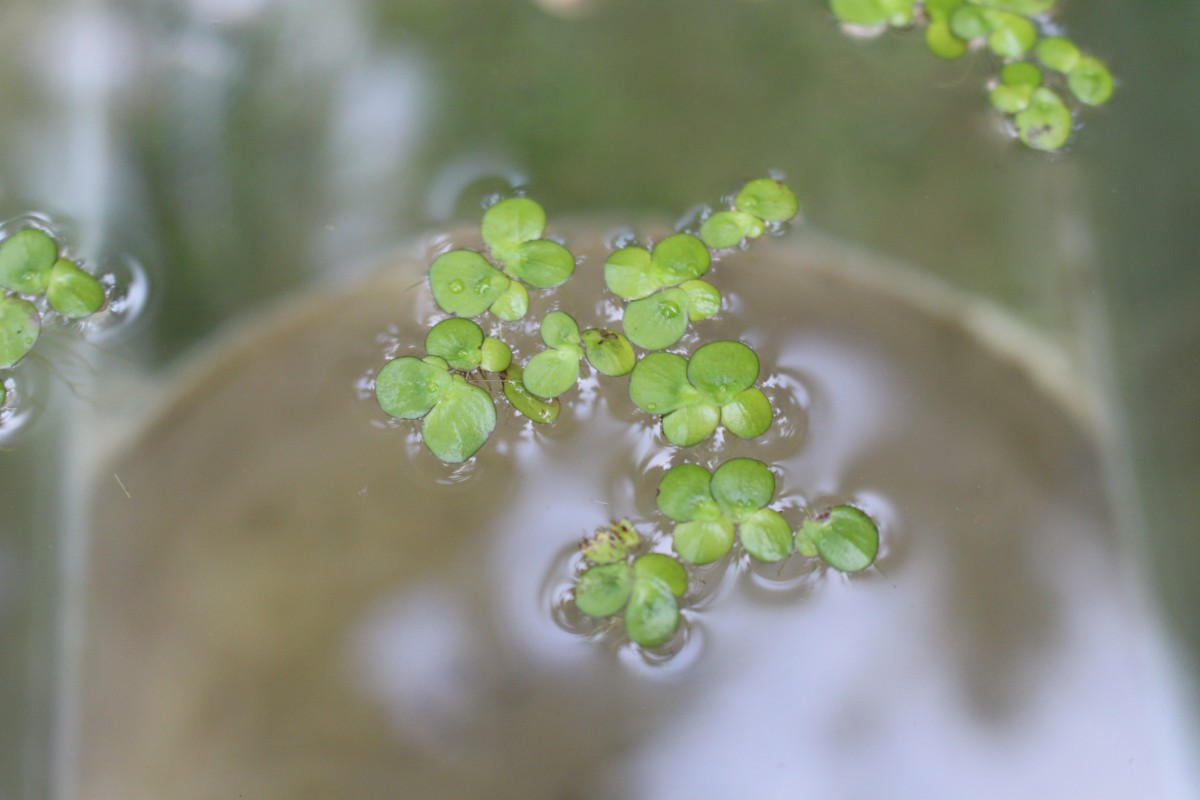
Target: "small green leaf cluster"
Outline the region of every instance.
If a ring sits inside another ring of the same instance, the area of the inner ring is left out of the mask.
[[[567,280],[575,270],[575,258],[565,246],[545,239],[546,214],[540,205],[527,197],[502,199],[484,213],[481,234],[496,265],[480,252],[458,249],[438,255],[429,268],[429,287],[440,309],[454,315],[435,324],[425,339],[426,358],[409,356],[386,363],[375,379],[375,395],[384,412],[399,419],[422,419],[422,436],[430,452],[452,464],[471,458],[488,439],[495,427],[495,405],[485,409],[482,394],[490,398],[491,378],[476,384],[481,372],[499,375],[503,395],[512,408],[538,425],[553,425],[562,411],[559,398],[578,383],[584,359],[599,374],[614,378],[638,371],[630,386],[633,398],[642,409],[665,416],[663,426],[667,439],[683,447],[709,438],[720,424],[744,439],[766,432],[773,416],[767,397],[757,388],[758,358],[740,342],[720,342],[700,348],[690,363],[678,354],[649,353],[640,372],[636,346],[651,351],[674,345],[683,337],[690,321],[706,319],[720,311],[722,299],[716,287],[700,278],[712,265],[711,244],[687,231],[665,237],[650,250],[635,246],[620,248],[605,261],[604,276],[608,288],[625,300],[621,332],[602,327],[581,330],[574,317],[561,310],[550,311],[540,322],[541,348],[523,363],[514,363],[512,350],[504,341],[488,335],[470,318],[489,311],[505,322],[526,316],[529,297],[525,285],[549,289]],[[774,178],[763,178],[746,183],[734,197],[732,210],[707,217],[706,224],[723,213],[754,222],[742,238],[760,236],[767,226],[793,218],[800,207],[791,189]]]
[[[691,446],[707,439],[721,426],[740,438],[755,438],[769,430],[773,413],[769,400],[757,385],[760,367],[759,359],[752,349],[739,341],[717,341],[702,346],[695,351],[690,360],[673,353],[650,353],[638,362],[631,373],[630,392],[632,401],[645,412],[661,416],[664,436],[677,446]]]
[[[622,619],[629,639],[645,647],[659,647],[671,639],[678,627],[681,619],[679,602],[688,589],[688,575],[682,564],[671,556],[660,553],[637,553],[643,543],[634,526],[627,520],[622,520],[596,532],[594,537],[584,542],[583,547],[586,569],[578,576],[574,590],[574,600],[578,609],[588,616],[600,618],[613,617],[623,611]]]
[[[481,234],[497,267],[480,253],[472,250],[458,249],[442,254],[431,264],[429,282],[435,301],[443,311],[463,317],[474,317],[489,311],[502,320],[513,321],[523,318],[528,311],[529,297],[526,285],[543,289],[558,286],[570,278],[575,269],[575,258],[563,245],[545,238],[546,216],[541,205],[525,197],[512,197],[496,203],[485,212],[481,226]]]
[[[60,242],[48,232],[39,227],[27,226],[0,240],[0,370],[12,369],[29,354],[42,332],[43,315],[48,311],[68,320],[79,320],[99,312],[109,300],[101,282],[65,253]]]
[[[878,530],[869,516],[853,506],[839,505],[815,518],[806,520],[795,534],[782,514],[768,507],[775,494],[775,477],[766,464],[751,458],[736,458],[723,462],[713,473],[695,464],[680,464],[667,471],[659,483],[657,502],[660,511],[676,523],[672,536],[674,549],[685,562],[699,565],[718,561],[731,550],[736,538],[751,557],[764,562],[779,562],[795,551],[806,557],[820,556],[829,566],[847,572],[862,571],[874,562],[878,549]]]
[[[840,21],[849,25],[873,27],[905,27],[918,20],[926,22],[925,41],[931,53],[944,59],[957,59],[974,46],[983,46],[1007,62],[998,79],[992,82],[989,99],[996,109],[1010,116],[1019,139],[1031,148],[1047,151],[1058,151],[1066,144],[1072,129],[1072,113],[1063,97],[1068,93],[1081,105],[1096,106],[1106,103],[1113,93],[1114,81],[1109,69],[1097,58],[1082,53],[1074,42],[1060,35],[1045,35],[1047,14],[1055,7],[1055,0],[855,0],[832,0],[831,8]],[[1055,86],[1045,84],[1043,69],[1053,75]]]
[[[606,261],[604,268],[605,283],[611,292],[628,301],[623,314],[623,329],[632,343],[646,350],[659,350],[675,344],[684,336],[690,320],[705,320],[721,309],[721,296],[715,286],[699,278],[709,271],[712,261],[709,249],[702,240],[689,233],[678,233],[662,239],[650,250],[637,246],[628,246],[613,253]]]
[[[705,218],[700,228],[700,238],[713,250],[735,247],[750,239],[763,235],[769,224],[786,222],[799,214],[799,202],[791,189],[782,182],[769,177],[751,180],[735,196],[730,209],[715,212]]]
[[[451,317],[434,325],[426,335],[425,346],[428,355],[423,359],[407,356],[388,361],[375,377],[375,394],[381,408],[392,417],[411,420],[421,419],[423,440],[430,451],[444,462],[459,463],[473,456],[491,435],[496,423],[495,405],[489,392],[468,382],[463,374],[479,370],[498,373],[510,368],[512,351],[504,342],[486,335],[473,320]]]
[[[580,362],[584,357],[601,374],[615,377],[627,374],[632,370],[636,361],[636,354],[630,341],[621,334],[605,329],[589,329],[581,334],[574,318],[562,311],[552,311],[543,319],[540,329],[542,339],[547,348],[532,356],[524,367],[523,377],[525,389],[544,400],[557,398],[575,385],[580,376]]]

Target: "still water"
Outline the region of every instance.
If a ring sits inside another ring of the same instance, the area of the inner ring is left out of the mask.
[[[1160,631],[1113,529],[1090,406],[1061,377],[1052,350],[1012,344],[1003,354],[982,343],[976,316],[963,306],[912,303],[869,255],[805,232],[716,266],[713,277],[731,303],[719,318],[696,324],[685,343],[737,337],[757,349],[777,416],[771,434],[750,443],[730,438],[685,451],[670,447],[627,396],[627,379],[587,379],[568,395],[557,426],[539,430],[500,403],[500,425],[478,459],[464,467],[447,467],[425,452],[410,423],[389,423],[363,386],[386,357],[416,351],[436,310],[420,282],[429,254],[382,271],[356,288],[300,300],[225,337],[172,390],[153,421],[114,445],[92,488],[90,557],[83,615],[75,788],[85,798],[635,798],[855,798],[1170,797],[1182,762],[1166,718]],[[803,508],[853,501],[880,521],[883,548],[876,568],[855,577],[794,565],[765,568],[736,560],[693,572],[683,630],[663,656],[583,632],[567,606],[579,539],[619,516],[663,536],[653,490],[665,468],[685,460],[711,466],[734,455],[771,463],[780,479],[776,505],[795,522]],[[531,320],[560,307],[587,328],[613,313],[599,291],[605,231],[567,237],[584,261],[560,294],[535,299]]]

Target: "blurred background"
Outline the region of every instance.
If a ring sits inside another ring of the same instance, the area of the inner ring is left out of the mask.
[[[526,185],[552,214],[671,221],[769,168],[783,170],[803,201],[809,225],[914,264],[952,286],[995,302],[1058,341],[1111,420],[1111,482],[1119,520],[1176,637],[1180,664],[1200,665],[1200,431],[1200,158],[1200,61],[1194,45],[1200,10],[1195,2],[1063,1],[1056,18],[1079,44],[1107,61],[1120,82],[1110,106],[1086,112],[1067,152],[1053,156],[1028,151],[1005,136],[982,90],[996,63],[982,52],[948,64],[930,56],[917,33],[892,33],[870,41],[843,36],[821,0],[349,0],[7,1],[0,8],[0,219],[37,210],[64,221],[85,258],[130,254],[146,267],[152,301],[123,346],[126,358],[162,371],[209,340],[224,325],[302,290],[351,283],[426,230],[477,218],[480,196]],[[52,621],[73,573],[56,551],[69,475],[69,434],[50,408],[0,460],[0,780],[0,798],[37,798],[53,733],[47,709],[60,665]]]

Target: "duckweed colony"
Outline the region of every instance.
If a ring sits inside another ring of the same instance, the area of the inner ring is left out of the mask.
[[[537,324],[542,346],[521,364],[499,336],[520,331],[529,307],[529,290],[552,290],[573,276],[577,261],[565,245],[546,237],[546,216],[541,206],[527,197],[509,197],[487,208],[481,224],[484,252],[458,248],[439,255],[430,266],[428,283],[437,306],[448,315],[429,329],[422,354],[405,355],[384,363],[373,380],[379,406],[393,418],[420,421],[422,440],[431,453],[447,463],[465,462],[486,444],[498,421],[496,405],[502,395],[512,410],[538,425],[553,425],[561,411],[560,397],[576,388],[585,367],[605,381],[628,376],[628,391],[635,406],[658,422],[666,446],[687,448],[708,440],[721,428],[742,440],[759,438],[771,428],[775,409],[759,385],[762,370],[758,355],[742,341],[710,341],[687,353],[665,351],[679,344],[690,326],[719,314],[724,304],[720,289],[707,279],[715,261],[730,259],[767,231],[781,232],[800,210],[792,189],[772,177],[745,183],[725,209],[704,211],[696,229],[677,232],[645,246],[635,243],[612,251],[603,266],[605,285],[622,304],[621,330],[597,327],[581,330],[576,318],[552,309]],[[661,647],[675,637],[691,581],[688,567],[715,563],[734,552],[760,562],[780,562],[790,557],[818,558],[834,569],[855,573],[873,565],[879,546],[878,528],[867,514],[849,505],[810,511],[805,519],[791,522],[775,507],[776,475],[768,464],[749,458],[732,458],[710,471],[694,463],[678,463],[661,476],[656,506],[671,529],[661,543],[663,553],[627,519],[614,522],[583,542],[573,596],[576,608],[589,617],[623,623],[628,639],[644,647]],[[491,315],[492,337],[472,319]]]
[[[1069,139],[1073,124],[1071,104],[1096,107],[1107,102],[1114,91],[1114,78],[1100,59],[1082,52],[1074,42],[1058,33],[1048,17],[1058,0],[830,0],[833,13],[849,29],[856,32],[881,32],[889,28],[905,28],[923,24],[926,45],[933,54],[944,59],[959,59],[970,50],[985,48],[1005,62],[998,75],[989,84],[989,98],[994,108],[1007,116],[1019,140],[1033,148],[1046,151],[1060,151]]]
[[[34,224],[27,224],[0,240],[0,380],[0,411],[9,411],[14,399],[12,376],[16,367],[32,352],[46,325],[67,324],[92,316],[107,306],[110,300],[109,291],[102,282],[82,267],[51,232]]]

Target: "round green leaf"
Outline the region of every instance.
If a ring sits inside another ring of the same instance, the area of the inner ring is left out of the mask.
[[[720,406],[730,402],[737,394],[754,385],[759,373],[759,359],[752,349],[738,341],[723,340],[707,344],[697,349],[688,363],[687,376],[692,385],[706,393]]]
[[[1031,50],[1038,38],[1037,28],[1029,19],[1016,14],[996,10],[992,15],[992,30],[988,37],[988,47],[995,53],[1003,58],[1019,58]]]
[[[1078,48],[1071,40],[1061,37],[1044,37],[1036,44],[1035,53],[1038,59],[1048,68],[1064,74],[1070,72],[1080,60],[1081,54]]]
[[[1108,102],[1113,92],[1114,86],[1112,75],[1104,64],[1097,59],[1089,56],[1082,56],[1067,74],[1068,86],[1077,99],[1084,104],[1095,106]]]
[[[546,228],[546,215],[541,205],[534,201],[523,197],[516,197],[503,200],[487,209],[481,222],[481,232],[484,240],[493,251],[500,255],[524,243],[541,238]]]
[[[715,432],[720,420],[720,409],[711,403],[702,402],[672,411],[663,418],[662,424],[664,436],[675,445],[685,447],[694,445],[709,438]]]
[[[1015,62],[1006,65],[1001,69],[1000,77],[1001,83],[1011,87],[1026,87],[1031,90],[1042,84],[1042,74],[1040,68],[1029,62]]]
[[[632,371],[630,381],[630,397],[641,410],[662,416],[696,400],[696,393],[687,380],[688,362],[681,356],[671,353],[650,353],[637,362]]]
[[[686,570],[679,561],[672,557],[661,553],[647,553],[636,559],[633,566],[636,580],[649,576],[656,577],[664,583],[675,597],[681,597],[686,593],[688,586],[688,578]]]
[[[723,518],[716,518],[683,522],[675,526],[673,537],[673,547],[684,561],[699,565],[713,562],[721,558],[729,552],[734,541],[735,531],[733,523]]]
[[[668,288],[642,299],[629,302],[624,310],[623,325],[626,336],[635,344],[647,350],[659,350],[673,345],[679,341],[686,331],[688,323],[688,295],[684,290],[677,288]]]
[[[80,268],[70,260],[58,259],[49,273],[49,282],[46,288],[47,299],[54,310],[67,318],[76,319],[86,317],[97,312],[104,305],[105,295],[103,287],[95,277]]]
[[[550,288],[561,284],[571,277],[575,269],[575,259],[569,250],[559,243],[548,240],[535,240],[519,245],[505,263],[511,272],[529,285],[540,288]]]
[[[651,253],[642,247],[630,246],[617,251],[606,260],[604,268],[604,277],[608,289],[618,296],[628,300],[640,299],[649,296],[661,286],[651,275]]]
[[[989,94],[989,100],[995,109],[1008,114],[1015,114],[1027,108],[1032,97],[1033,90],[1031,87],[1021,86],[1016,87],[1000,84],[995,87]]]
[[[523,284],[518,281],[510,281],[507,287],[489,308],[490,312],[500,319],[507,321],[515,321],[524,317],[528,310],[529,304],[529,296],[528,291]]]
[[[926,13],[930,20],[934,22],[946,22],[953,11],[963,4],[964,0],[925,0],[924,7]]]
[[[761,219],[754,215],[741,211],[732,210],[715,212],[701,224],[700,237],[709,248],[722,249],[736,247],[745,239],[758,237],[764,232],[765,227]]]
[[[546,399],[555,398],[572,388],[578,380],[580,370],[579,357],[575,352],[550,349],[535,354],[524,367],[524,385],[533,394]]]
[[[722,463],[712,475],[710,491],[722,513],[734,522],[742,522],[756,511],[764,507],[773,499],[775,490],[775,478],[768,466],[760,461],[748,458],[735,458]]]
[[[430,287],[435,300],[443,311],[465,317],[479,316],[500,298],[511,282],[502,272],[494,267],[479,253],[468,250],[455,250],[441,255],[431,264],[429,272]]]
[[[753,514],[738,526],[738,536],[745,550],[753,557],[761,561],[774,562],[784,559],[791,553],[793,546],[792,532],[785,518],[776,511],[769,509],[761,509]]]
[[[678,522],[686,522],[703,517],[713,517],[719,513],[710,491],[711,474],[701,466],[693,464],[679,464],[668,470],[660,481],[656,500],[659,510],[669,518]]]
[[[678,627],[680,619],[678,604],[666,583],[654,576],[638,577],[634,582],[625,616],[626,632],[632,641],[644,647],[656,647],[669,641]]]
[[[925,39],[927,47],[934,55],[947,60],[956,59],[964,55],[968,46],[966,42],[953,34],[947,18],[943,19],[936,19],[930,23],[925,32]]]
[[[716,287],[704,280],[690,280],[682,283],[679,288],[687,293],[688,301],[688,316],[691,321],[700,321],[710,318],[720,311],[722,302],[721,294]]]
[[[791,189],[781,182],[770,178],[761,178],[748,182],[735,198],[734,205],[739,210],[753,215],[765,221],[783,222],[793,218],[799,211],[799,203]]]
[[[31,350],[40,334],[40,318],[35,305],[18,297],[0,296],[0,369],[7,369],[16,365]]]
[[[634,368],[637,359],[632,345],[624,335],[605,329],[589,329],[582,334],[586,357],[590,364],[600,373],[613,377],[627,374]]]
[[[1015,115],[1014,122],[1022,142],[1033,148],[1048,151],[1061,149],[1070,136],[1072,121],[1070,112],[1060,98],[1050,88],[1040,87],[1032,93],[1029,106]]]
[[[36,228],[24,228],[0,242],[0,287],[24,294],[40,294],[46,290],[50,277],[50,272],[58,258],[58,244],[48,233]]]
[[[589,569],[580,576],[575,587],[575,605],[585,614],[595,617],[605,617],[616,613],[624,607],[629,599],[634,585],[633,571],[625,562],[597,566]]]
[[[967,4],[955,9],[949,16],[949,24],[951,32],[960,39],[969,41],[986,36],[991,32],[991,24],[989,16],[984,9],[972,4]]]
[[[481,347],[486,337],[482,330],[473,320],[461,318],[451,318],[442,321],[433,326],[426,335],[425,348],[428,353],[444,359],[450,367],[464,371],[472,371],[481,365]]]
[[[504,382],[504,393],[510,404],[519,412],[537,424],[553,424],[559,416],[561,405],[558,399],[546,400],[533,395],[523,384],[523,369],[518,364],[511,364],[506,371]]]
[[[578,347],[580,339],[579,327],[573,317],[561,311],[552,311],[544,317],[540,326],[540,332],[543,342],[550,348],[560,349]]]
[[[382,367],[375,379],[375,392],[378,403],[384,412],[394,417],[404,419],[415,419],[426,415],[433,407],[449,384],[451,376],[443,369],[413,357],[403,357],[388,362]]]
[[[481,361],[480,366],[487,372],[502,372],[508,368],[512,360],[512,352],[508,345],[502,341],[493,337],[486,337],[481,348]]]
[[[819,520],[809,520],[804,523],[804,533],[814,542],[821,557],[830,566],[845,572],[862,571],[873,563],[878,551],[879,540],[877,527],[871,518],[860,510],[851,506],[840,505],[834,507]]]
[[[701,240],[691,234],[681,233],[669,236],[660,241],[654,246],[651,258],[651,275],[663,286],[672,286],[687,280],[698,278],[709,270],[711,263],[711,256],[709,250]]]
[[[770,428],[773,412],[769,401],[764,393],[756,387],[752,387],[739,393],[728,403],[721,407],[721,424],[738,438],[749,439],[762,435]]]
[[[496,424],[496,410],[490,395],[481,388],[468,384],[459,375],[452,375],[450,384],[442,397],[424,418],[422,432],[425,443],[429,450],[441,460],[452,463],[460,463],[470,458],[485,444]]]

